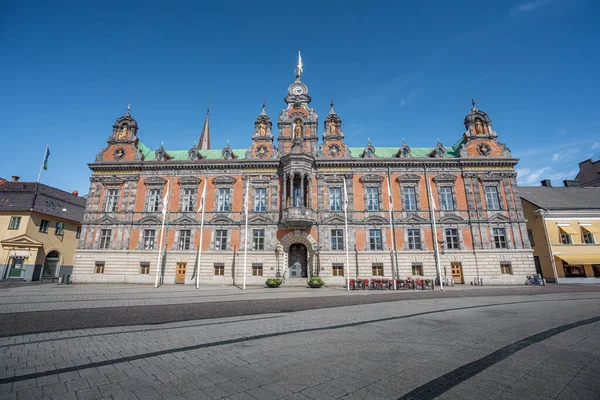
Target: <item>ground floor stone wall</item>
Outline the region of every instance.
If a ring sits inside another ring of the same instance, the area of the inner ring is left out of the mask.
[[[435,278],[437,274],[433,251],[397,252],[397,266],[393,252],[371,251],[352,251],[348,252],[349,264],[345,251],[309,251],[307,275],[321,277],[330,285],[343,285],[348,274],[352,278],[370,278],[375,277],[392,278],[397,275],[401,278],[412,277]],[[507,250],[501,251],[483,250],[478,252],[466,251],[446,252],[440,255],[441,276],[448,281],[452,279],[452,264],[459,264],[462,270],[462,283],[469,284],[480,281],[485,285],[507,285],[524,284],[527,275],[535,274],[532,250]],[[120,283],[139,283],[154,284],[156,276],[158,255],[156,251],[90,250],[78,250],[73,271],[72,282]],[[244,273],[244,253],[231,251],[208,251],[203,253],[200,271],[200,283],[211,285],[242,284]],[[302,278],[289,278],[287,253],[272,251],[250,251],[246,259],[246,284],[251,285],[263,285],[267,277],[285,276],[290,283],[302,282]],[[160,273],[162,282],[168,284],[176,283],[177,265],[185,263],[185,279],[179,279],[186,284],[195,284],[198,255],[195,251],[171,251],[166,254]],[[341,266],[343,276],[335,275]],[[506,264],[503,271],[500,264]]]

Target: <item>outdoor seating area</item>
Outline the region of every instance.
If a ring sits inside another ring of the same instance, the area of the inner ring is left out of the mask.
[[[408,277],[404,279],[398,278],[388,279],[390,278],[358,278],[347,280],[345,283],[347,287],[349,282],[350,290],[434,290],[434,283],[432,279],[425,279]]]

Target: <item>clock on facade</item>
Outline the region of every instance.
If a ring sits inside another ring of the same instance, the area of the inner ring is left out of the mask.
[[[304,89],[301,85],[297,85],[292,88],[292,93],[297,96],[300,95],[304,94]]]

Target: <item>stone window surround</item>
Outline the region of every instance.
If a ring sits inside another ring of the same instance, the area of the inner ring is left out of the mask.
[[[120,199],[122,191],[121,190],[125,181],[125,180],[120,178],[114,177],[108,177],[103,179],[102,180],[102,190],[103,194],[102,206],[101,208],[102,212],[114,212],[112,211],[106,211],[107,202],[108,194],[108,190],[117,190],[117,206],[115,212],[119,210],[120,206]]]
[[[144,183],[146,187],[146,190],[144,204],[144,213],[153,212],[161,212],[160,204],[164,194],[164,187],[167,182],[165,179],[158,177],[152,177],[144,179]],[[159,208],[155,211],[148,211],[149,198],[149,194],[152,189],[159,189]]]
[[[382,186],[384,178],[380,175],[370,174],[362,176],[359,180],[363,184],[364,198],[364,212],[379,212],[383,210],[382,205],[383,205],[382,190]],[[379,208],[376,210],[368,210],[367,195],[367,188],[376,188],[378,192],[378,202]]]
[[[231,243],[231,235],[234,228],[232,227],[227,227],[220,225],[219,226],[215,226],[211,229],[211,233],[210,250],[215,251],[228,251],[233,250]],[[222,230],[227,231],[227,239],[226,248],[223,250],[216,248],[217,231]]]
[[[402,227],[402,229],[404,237],[404,243],[403,250],[408,251],[420,251],[427,250],[426,243],[425,245],[424,238],[424,230],[422,226],[415,226],[414,225],[410,226]],[[418,229],[419,231],[420,236],[421,248],[419,249],[410,249],[409,247],[408,232],[411,229]]]
[[[506,224],[489,224],[488,227],[489,240],[490,248],[497,250],[503,250],[514,249],[512,237],[512,233],[510,227],[510,225]],[[493,229],[496,228],[500,228],[504,229],[505,238],[506,244],[506,248],[496,248],[495,243]]]
[[[442,175],[438,175],[433,178],[434,183],[436,187],[438,202],[437,207],[439,211],[458,211],[458,205],[456,193],[456,186],[455,186],[457,178],[455,175],[444,174]],[[442,200],[440,189],[442,187],[451,187],[451,192],[453,204],[453,208],[448,210],[444,210],[441,208]]]
[[[445,225],[442,227],[443,237],[443,245],[444,251],[465,250],[465,248],[462,229],[457,225]],[[460,246],[456,249],[452,249],[448,248],[448,247],[446,239],[446,229],[455,229],[457,230],[458,238],[458,246]]]
[[[193,251],[195,250],[194,241],[195,233],[196,229],[189,228],[185,227],[176,230],[176,240],[174,241],[173,248],[172,250],[177,251]],[[189,248],[187,249],[180,249],[179,246],[179,240],[181,236],[181,231],[188,231],[190,232],[189,241]]]
[[[237,180],[237,179],[232,177],[226,176],[218,176],[212,179],[212,183],[215,187],[214,192],[214,203],[213,207],[214,212],[221,213],[228,213],[232,212],[233,206],[234,190],[234,186]],[[225,211],[218,211],[218,207],[219,189],[230,189],[230,197],[229,210]]]
[[[318,200],[319,210],[335,213],[339,212],[343,212],[344,196],[344,183],[343,176],[339,174],[322,174],[318,173],[316,174],[318,189]],[[332,186],[341,187],[341,192],[342,206],[340,211],[333,211],[329,210],[329,197],[328,191],[322,189]],[[346,188],[348,199],[348,211],[354,210],[353,195],[353,174],[344,174],[346,181]]]
[[[331,251],[344,251],[345,249],[345,240],[344,233],[345,235],[344,229],[340,228],[330,228],[329,231],[330,243]],[[337,238],[336,242],[337,248],[334,249],[333,240],[334,234],[333,236],[334,231],[338,231],[342,233],[341,236],[337,235],[336,238]],[[340,242],[341,239],[341,244]]]
[[[366,238],[365,251],[389,251],[389,248],[387,244],[387,237],[386,235],[389,227],[385,227],[367,223],[364,227],[365,233]],[[382,250],[371,250],[370,245],[370,230],[375,229],[382,231],[381,232]]]
[[[396,179],[400,187],[400,196],[402,208],[402,211],[421,211],[421,206],[419,192],[419,184],[422,176],[416,175],[399,175]],[[410,187],[415,188],[415,192],[416,210],[406,210],[404,207],[403,188]]]
[[[266,247],[266,229],[262,228],[254,229],[253,227],[252,231],[252,235],[251,244],[250,250],[259,251],[264,251]],[[256,248],[255,244],[255,240],[257,240],[259,244],[262,237],[262,249],[260,249]],[[262,231],[263,234],[261,238],[255,235],[256,233],[261,231]]]
[[[189,176],[186,176],[179,178],[177,182],[180,187],[179,204],[179,212],[197,212],[198,200],[199,196],[197,195],[200,193],[198,189],[201,182],[201,179],[195,177]],[[183,211],[183,203],[184,189],[194,189],[194,193],[193,195],[194,199],[193,203],[192,210],[188,211]]]
[[[270,207],[269,206],[269,185],[268,183],[264,183],[261,181],[258,185],[254,186],[251,184],[252,195],[251,199],[252,201],[250,205],[250,209],[249,212],[260,213],[270,212],[269,211]],[[256,201],[255,190],[264,188],[265,192],[265,210],[261,211],[257,211],[255,208],[256,204],[255,199]]]
[[[485,211],[491,211],[505,210],[503,198],[502,193],[501,186],[502,176],[491,175],[493,176],[479,176],[478,178],[483,189],[483,199],[485,206]],[[485,187],[496,187],[498,199],[499,207],[497,210],[493,210],[488,208],[487,200],[485,192]]]

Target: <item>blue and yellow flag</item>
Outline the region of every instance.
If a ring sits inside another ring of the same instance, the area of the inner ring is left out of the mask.
[[[45,154],[43,164],[43,168],[44,170],[48,170],[48,160],[50,155],[50,151],[48,145],[45,152]]]

